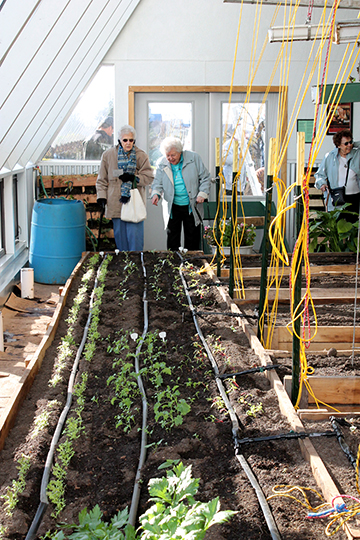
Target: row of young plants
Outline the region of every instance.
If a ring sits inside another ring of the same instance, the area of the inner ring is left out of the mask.
[[[89,286],[94,275],[95,268],[98,262],[99,256],[95,254],[88,262],[87,269],[82,277],[80,286],[66,320],[68,327],[66,334],[58,348],[58,354],[55,360],[53,374],[48,384],[53,387],[57,385],[62,379],[62,372],[68,364],[74,353],[73,351],[75,344],[73,336],[74,329],[80,310],[86,299]],[[25,491],[27,483],[26,478],[31,468],[35,456],[22,453],[17,462],[16,467],[18,471],[17,478],[13,479],[11,484],[5,489],[5,493],[0,497],[4,502],[5,513],[11,517],[19,502],[20,495]],[[43,411],[34,418],[33,427],[29,434],[29,439],[33,440],[40,436],[48,427],[52,416],[56,415],[61,403],[58,400],[54,399],[48,401]],[[7,529],[6,525],[0,524],[0,538],[5,536]]]
[[[105,399],[114,407],[113,425],[117,429],[121,429],[126,435],[139,423],[139,410],[140,396],[136,379],[140,374],[145,383],[147,396],[151,404],[155,422],[165,433],[183,424],[184,417],[191,411],[191,403],[203,392],[208,393],[208,386],[211,376],[210,370],[204,371],[204,363],[206,356],[200,344],[194,339],[194,355],[190,357],[185,356],[176,369],[168,364],[168,355],[171,351],[164,332],[158,330],[148,332],[141,349],[140,362],[140,373],[136,374],[134,367],[135,351],[139,338],[132,332],[121,329],[104,338],[107,353],[111,359],[111,373],[106,382],[109,392]],[[192,489],[191,468],[185,468],[181,463],[179,469],[175,469],[165,478],[149,481],[151,500],[158,502],[139,518],[141,525],[137,531],[127,523],[128,515],[124,509],[109,521],[102,519],[100,508],[96,507],[88,512],[85,508],[79,517],[79,525],[67,525],[53,536],[49,533],[48,537],[59,539],[64,538],[67,531],[72,530],[69,538],[83,539],[96,537],[138,539],[142,540],[160,538],[162,534],[171,533],[171,538],[186,538],[199,539],[204,537],[207,529],[213,524],[224,520],[232,514],[219,512],[219,503],[218,499],[205,503],[196,503]],[[172,283],[172,295],[183,310],[184,306],[184,294],[176,266],[171,257],[161,259],[154,265],[149,280],[152,300],[158,301],[163,296],[160,292],[161,275],[165,267],[172,270],[176,276]],[[121,281],[117,289],[119,306],[125,308],[125,301],[131,301],[131,286],[129,279],[137,269],[136,264],[124,253],[124,263]],[[188,369],[190,364],[193,369],[201,371],[200,381],[189,376],[185,384],[178,374],[178,370]],[[102,406],[102,401],[99,395],[93,395],[91,399],[95,406]],[[162,442],[153,440],[148,446],[153,448]],[[191,394],[185,398],[181,397],[184,389]],[[162,487],[161,492],[155,490],[154,486],[160,483]],[[180,495],[175,492],[177,483],[180,487]],[[180,345],[172,347],[179,353]],[[174,512],[178,519],[174,520]],[[158,498],[153,498],[157,492]],[[169,489],[173,495],[168,494]]]
[[[66,506],[65,495],[66,479],[67,473],[71,460],[75,453],[74,446],[74,441],[82,436],[84,429],[82,419],[82,413],[84,409],[86,384],[89,376],[89,371],[83,371],[80,376],[80,382],[76,383],[74,387],[73,393],[76,398],[76,405],[72,412],[72,415],[67,418],[63,435],[63,439],[57,448],[55,464],[52,470],[52,477],[47,488],[47,495],[54,508],[52,515],[55,519]],[[109,255],[103,262],[98,277],[98,285],[94,291],[94,299],[89,330],[84,350],[84,357],[86,361],[90,363],[96,350],[96,343],[100,336],[98,332],[99,320],[108,264],[113,259]]]

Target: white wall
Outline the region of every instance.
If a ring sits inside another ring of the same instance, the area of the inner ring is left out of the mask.
[[[240,10],[240,4],[223,3],[219,0],[146,0],[141,0],[136,10],[106,56],[104,61],[115,64],[116,77],[115,128],[128,121],[128,87],[143,85],[230,85]],[[243,7],[234,83],[234,85],[247,85],[256,10],[256,5],[245,4]],[[310,52],[311,42],[298,42],[293,45],[289,83],[288,109],[290,114]],[[260,67],[252,85],[268,85],[280,44],[267,44]],[[256,57],[257,59],[263,44],[267,39],[267,31],[276,6],[264,6],[262,10]],[[345,50],[345,45],[333,46],[331,55],[328,82],[332,83]],[[314,110],[309,89],[298,118],[313,118]],[[357,10],[339,10],[337,19],[356,19]],[[307,8],[298,9],[297,24],[304,24],[307,13]],[[288,152],[288,158],[291,162],[296,159],[295,143],[293,141]],[[319,8],[313,10],[312,24],[318,23],[321,12]],[[326,151],[332,147],[331,137],[326,137],[323,150]],[[280,9],[275,25],[282,25],[283,9]],[[272,84],[276,86],[280,82],[278,70]],[[355,127],[354,136],[360,138],[360,128]],[[317,71],[311,84],[316,85]],[[356,71],[352,76],[357,77]]]

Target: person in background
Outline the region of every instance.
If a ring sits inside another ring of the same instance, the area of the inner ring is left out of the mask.
[[[83,155],[83,159],[90,160],[100,160],[103,152],[113,146],[113,117],[108,115],[101,123],[94,134],[86,141],[84,142]]]
[[[353,223],[357,221],[359,212],[360,196],[360,142],[354,143],[352,137],[350,130],[345,129],[338,132],[333,135],[334,149],[326,154],[320,165],[319,169],[315,174],[315,187],[323,192],[326,199],[328,195],[329,183],[331,189],[339,187],[345,186],[345,201],[351,205],[345,210],[357,213],[357,215],[345,214],[341,216],[348,221]],[[328,205],[328,210],[332,210],[334,207],[329,196]]]
[[[144,237],[144,222],[135,223],[122,221],[121,216],[122,204],[126,204],[130,199],[130,190],[135,179],[143,200],[146,205],[145,187],[153,182],[153,172],[147,154],[135,145],[136,133],[132,126],[125,125],[119,130],[118,139],[118,145],[104,152],[102,156],[100,167],[96,183],[97,201],[102,209],[106,208],[106,217],[112,220],[113,224],[115,242],[117,247],[121,251],[143,251]]]
[[[183,149],[183,145],[180,139],[175,137],[168,137],[161,143],[161,150],[164,156],[158,162],[151,194],[153,205],[157,206],[160,198],[163,197],[163,213],[165,225],[167,232],[167,248],[174,251],[180,247],[182,226],[184,229],[184,247],[189,250],[196,250],[200,249],[201,229],[201,223],[203,216],[203,203],[208,197],[210,189],[210,175],[201,158],[197,153]]]

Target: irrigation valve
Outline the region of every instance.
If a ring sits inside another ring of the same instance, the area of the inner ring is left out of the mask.
[[[138,339],[138,335],[137,333],[133,333],[131,334],[130,335],[131,339],[134,341],[136,341],[137,337]]]
[[[160,331],[159,336],[162,340],[164,342],[165,342],[166,334],[166,332],[161,332]]]

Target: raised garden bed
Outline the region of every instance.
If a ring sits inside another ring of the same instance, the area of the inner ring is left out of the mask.
[[[214,526],[205,537],[217,540],[239,538],[267,540],[271,537],[253,488],[235,456],[231,421],[218,392],[216,381],[204,347],[199,340],[180,280],[178,254],[144,253],[149,314],[148,337],[143,344],[140,361],[149,407],[147,460],[141,472],[140,515],[149,507],[147,485],[150,478],[164,476],[157,468],[167,460],[180,460],[186,465],[192,465],[193,476],[200,479],[198,498],[205,502],[219,495],[222,508],[238,512],[228,523]],[[125,507],[130,506],[140,450],[141,398],[134,384],[125,398],[121,394],[126,381],[136,382],[132,367],[137,344],[129,335],[142,334],[144,325],[143,295],[145,279],[139,254],[120,254],[109,261],[99,311],[94,350],[86,349],[80,361],[76,384],[83,401],[76,400],[68,418],[77,419],[81,410],[80,437],[73,440],[74,454],[67,468],[64,497],[65,505],[57,515],[56,503],[50,503],[37,534],[55,531],[58,521],[73,522],[84,507],[93,508],[97,503],[108,520]],[[73,300],[88,269],[84,267],[73,283],[65,313],[59,325],[57,338],[46,354],[40,371],[0,455],[1,494],[6,496],[17,476],[17,466],[23,455],[29,458],[30,467],[26,473],[25,489],[19,495],[11,516],[7,515],[7,499],[2,499],[0,517],[3,539],[19,540],[26,536],[39,503],[39,491],[44,463],[59,414],[66,400],[67,380],[87,320],[90,291],[86,293],[87,301],[82,304],[72,331],[73,342],[68,345],[73,354],[66,358],[60,375],[58,368],[58,349],[68,332],[68,321]],[[229,316],[229,298],[217,288],[207,274],[198,275],[188,265],[184,272],[192,300],[200,314],[199,323],[217,363],[220,374],[244,371],[271,361],[258,345],[249,325],[243,319]],[[341,493],[356,495],[354,472],[338,447],[340,469],[338,477],[335,460],[331,461],[331,472],[336,484],[314,477],[314,468],[320,469],[320,463],[308,439],[298,442],[295,438],[241,444],[239,450],[249,463],[267,498],[278,483],[317,489],[322,482],[325,496],[337,494],[337,485]],[[285,393],[276,374],[270,371],[239,376],[224,381],[231,403],[240,421],[241,439],[278,435],[304,429],[294,412],[286,419],[280,410],[278,396]],[[298,503],[283,496],[270,499],[270,505],[282,539],[315,539],[323,537],[327,521],[306,519],[307,511]],[[326,438],[320,455],[327,462],[326,448],[331,444],[331,452],[335,452],[336,440]],[[45,424],[33,438],[34,429],[46,412],[50,413]],[[351,444],[355,444],[360,426],[354,419]],[[285,360],[279,368],[281,376],[289,373],[289,364]],[[60,440],[60,445],[66,442],[69,432],[67,427]],[[312,466],[302,456],[300,448],[307,457],[312,453]],[[191,265],[202,265],[202,261],[194,258]],[[352,523],[352,537],[356,537],[356,524]],[[336,537],[342,539],[348,537],[340,530]],[[128,405],[129,415],[120,414]],[[164,406],[175,400],[174,408]],[[57,453],[55,463],[61,464]]]

